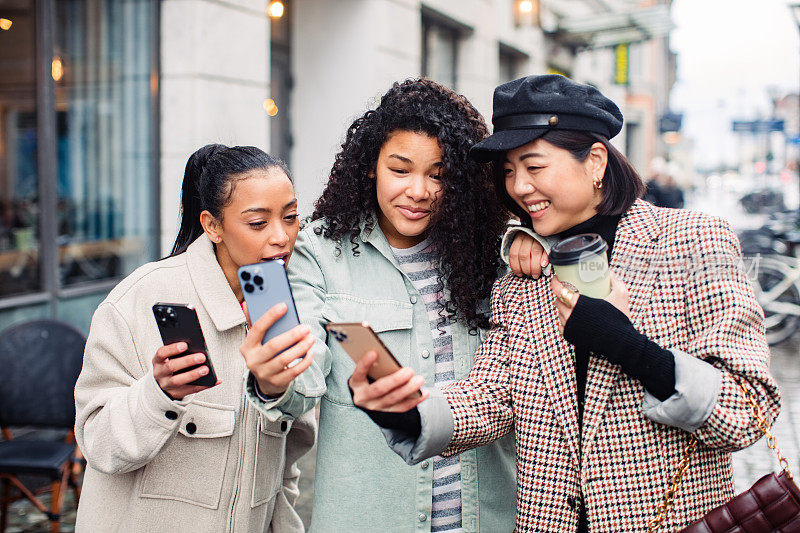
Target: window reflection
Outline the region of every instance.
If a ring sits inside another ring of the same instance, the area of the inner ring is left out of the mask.
[[[37,150],[36,84],[35,59],[35,35],[33,0],[13,2],[7,6],[0,0],[4,18],[13,22],[0,32],[0,124],[0,297],[37,292],[41,289],[38,235],[39,222]]]
[[[56,88],[58,173],[57,177],[59,272],[61,286],[123,276],[153,255],[154,233],[151,177],[153,153],[151,113],[151,39],[154,5],[150,1],[91,0],[83,2],[57,2],[57,15],[53,75]]]

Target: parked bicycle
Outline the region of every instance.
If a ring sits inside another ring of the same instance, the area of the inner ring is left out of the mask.
[[[756,275],[752,279],[757,298],[764,311],[767,341],[771,346],[789,339],[800,327],[800,219],[796,211],[774,213],[760,229],[742,231],[739,236],[744,257],[753,258]]]

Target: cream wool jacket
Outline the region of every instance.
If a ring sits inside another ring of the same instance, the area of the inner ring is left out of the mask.
[[[78,510],[76,532],[301,532],[304,526],[292,506],[298,494],[296,460],[311,448],[317,432],[312,412],[294,419],[268,411],[259,412],[245,399],[244,388],[248,372],[239,348],[245,337],[245,316],[216,259],[211,241],[203,234],[183,254],[140,267],[113,289],[95,312],[88,337],[82,370],[76,385],[76,439],[88,463]],[[161,390],[152,375],[152,358],[162,343],[151,308],[157,302],[190,304],[196,308],[210,356],[221,385],[173,402]]]

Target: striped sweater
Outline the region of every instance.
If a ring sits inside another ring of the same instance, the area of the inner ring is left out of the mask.
[[[443,289],[438,280],[433,261],[435,252],[431,240],[427,239],[421,243],[408,249],[391,248],[401,267],[421,296],[426,306],[433,340],[435,363],[435,387],[440,388],[455,380],[452,336],[449,321],[443,319],[440,313],[444,307]],[[462,532],[461,494],[461,472],[459,456],[445,458],[437,456],[433,458],[433,495],[431,519],[431,532]]]

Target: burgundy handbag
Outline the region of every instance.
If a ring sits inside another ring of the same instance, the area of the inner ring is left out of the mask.
[[[750,406],[759,428],[767,438],[767,444],[778,456],[782,469],[779,474],[771,473],[760,478],[751,488],[705,514],[702,518],[683,529],[680,533],[791,533],[800,532],[800,492],[788,470],[788,463],[777,447],[769,426],[760,409],[753,399],[751,393],[740,384],[744,397]],[[683,474],[689,465],[691,457],[696,450],[698,441],[693,434],[684,450],[684,456],[671,480],[671,485],[665,494],[659,507],[657,516],[648,525],[648,532],[653,533],[659,530],[673,501]]]

